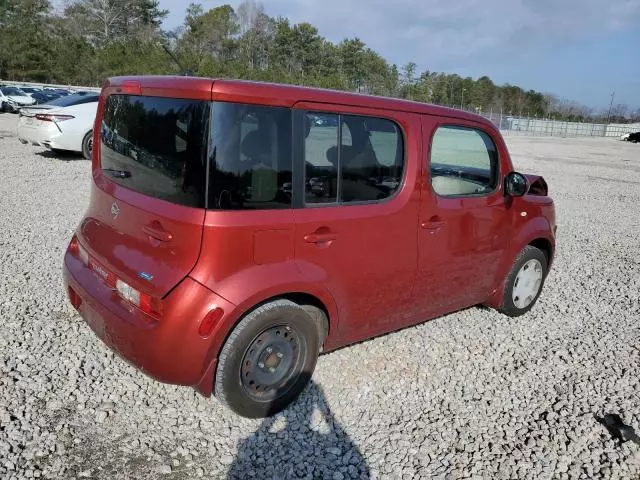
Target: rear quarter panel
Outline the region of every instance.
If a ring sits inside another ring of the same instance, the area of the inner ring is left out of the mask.
[[[56,113],[68,115],[72,115],[76,118],[61,123],[61,128],[62,132],[56,140],[56,148],[78,151],[82,151],[82,142],[86,134],[93,129],[98,106],[98,102],[89,103],[57,109],[47,113]]]

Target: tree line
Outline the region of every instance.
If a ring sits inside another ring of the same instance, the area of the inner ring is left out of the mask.
[[[598,112],[577,103],[561,99],[551,94],[523,89],[515,85],[496,85],[487,75],[476,79],[455,74],[428,71],[418,72],[416,62],[399,67],[390,63],[356,36],[335,43],[325,39],[313,25],[306,22],[294,24],[287,18],[269,16],[260,2],[245,0],[235,11],[230,5],[222,5],[205,11],[200,4],[189,4],[183,25],[173,30],[162,30],[162,24],[168,13],[160,8],[158,0],[67,0],[63,9],[54,10],[50,0],[0,0],[0,78],[7,80],[98,86],[109,76],[137,74],[189,74],[201,76],[238,78],[315,86],[402,98],[499,114],[577,121],[640,121],[640,109],[633,113],[624,105],[614,105],[610,112]]]

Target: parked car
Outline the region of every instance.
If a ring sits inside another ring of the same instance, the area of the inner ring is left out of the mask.
[[[24,86],[22,86],[18,88],[29,96],[32,97],[34,93],[37,93],[42,91],[42,89],[34,87]]]
[[[43,104],[21,109],[17,132],[18,138],[21,142],[45,147],[53,150],[82,152],[84,158],[91,159],[93,140],[92,132],[98,105],[99,95],[91,92],[79,92],[79,93],[59,98]]]
[[[622,139],[633,143],[637,143],[640,142],[640,131],[636,132],[630,133],[628,133],[624,135]]]
[[[68,90],[59,88],[47,88],[46,90],[57,94],[60,96],[65,96],[70,95],[73,93]]]
[[[45,104],[54,100],[60,98],[60,95],[52,92],[41,91],[31,94],[31,98],[35,99],[35,105]]]
[[[25,106],[33,105],[36,102],[24,92],[16,87],[6,86],[2,86],[0,89],[0,111],[7,112],[17,113],[19,109]]]
[[[554,205],[543,177],[515,172],[502,135],[491,122],[475,114],[419,103],[283,85],[189,77],[129,77],[111,79],[103,88],[94,129],[100,130],[92,164],[91,202],[64,255],[64,282],[71,303],[107,346],[157,380],[194,387],[205,396],[212,394],[243,417],[266,417],[284,408],[303,390],[313,372],[319,352],[334,349],[481,303],[513,317],[525,314],[536,304],[554,257],[556,227]],[[320,197],[305,187],[323,187]]]

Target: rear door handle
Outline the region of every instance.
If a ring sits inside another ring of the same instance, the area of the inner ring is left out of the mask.
[[[337,239],[337,235],[330,233],[316,233],[310,234],[304,236],[305,242],[310,243],[323,243],[332,241]]]
[[[145,226],[143,229],[144,233],[151,237],[155,239],[163,242],[167,242],[171,241],[173,237],[171,233],[163,229],[159,223],[154,222],[153,224]]]
[[[421,223],[421,228],[430,231],[437,231],[445,227],[446,225],[446,221],[427,221],[429,222],[425,222]]]

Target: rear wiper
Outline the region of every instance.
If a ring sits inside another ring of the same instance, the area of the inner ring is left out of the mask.
[[[101,169],[105,172],[109,172],[113,178],[121,178],[123,179],[126,178],[130,178],[132,175],[131,171],[112,169]]]

